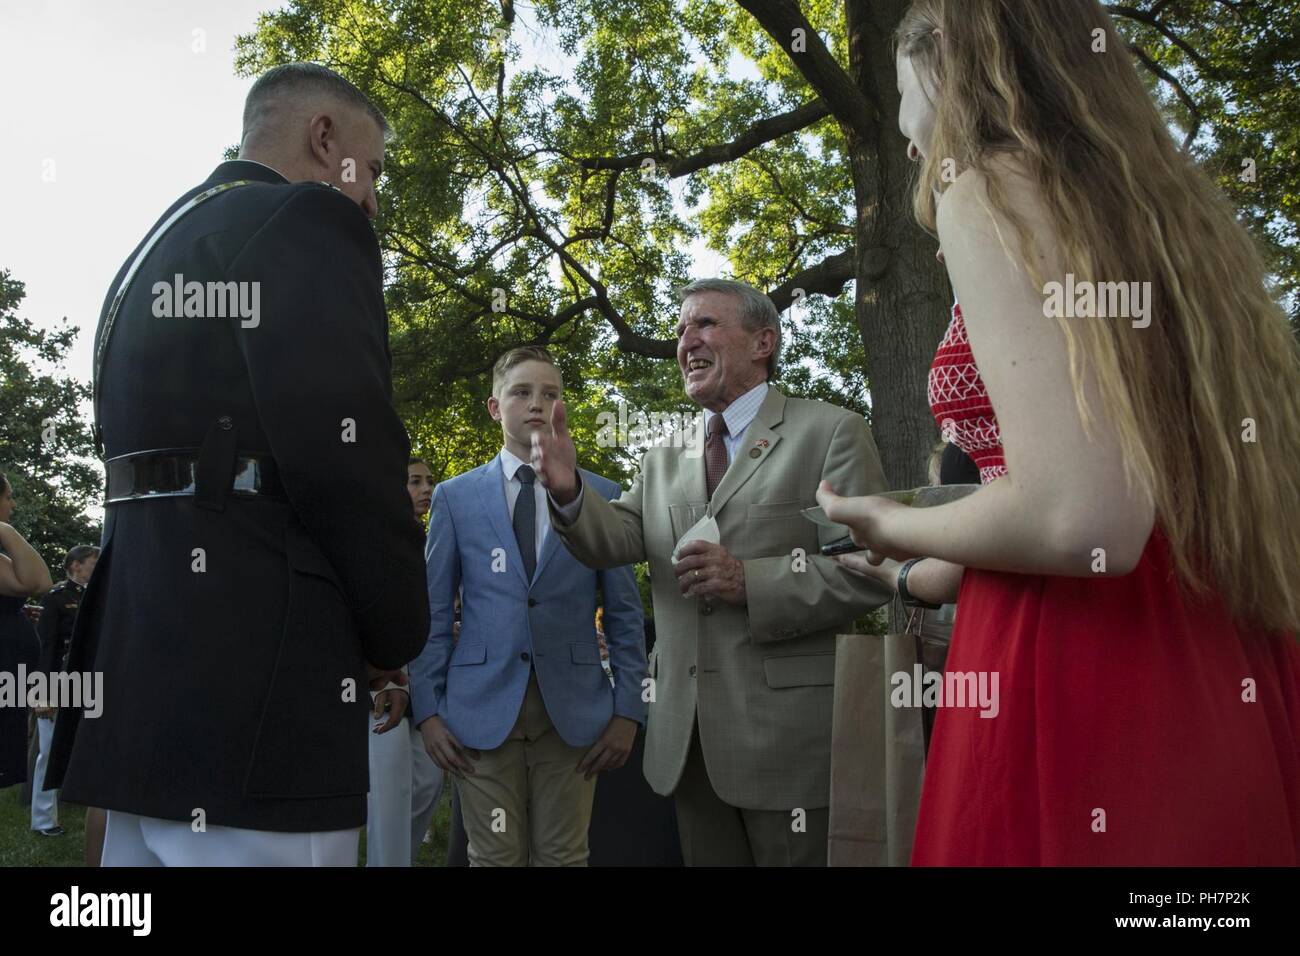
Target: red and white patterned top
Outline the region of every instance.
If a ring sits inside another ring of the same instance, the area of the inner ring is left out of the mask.
[[[973,357],[959,304],[954,304],[953,317],[930,368],[928,384],[929,403],[944,440],[953,442],[973,460],[979,469],[982,483],[986,484],[1007,474],[998,422]]]

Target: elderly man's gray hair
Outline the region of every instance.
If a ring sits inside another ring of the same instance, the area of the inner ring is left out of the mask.
[[[679,301],[684,303],[689,296],[705,292],[716,292],[733,295],[739,302],[741,318],[745,328],[751,331],[767,328],[773,329],[776,335],[773,350],[768,360],[767,372],[769,380],[777,378],[782,340],[780,317],[775,305],[768,296],[752,286],[742,282],[719,278],[707,278],[694,281],[678,289],[676,293]]]
[[[313,63],[290,63],[272,68],[258,78],[247,95],[243,115],[243,134],[245,138],[274,111],[276,106],[284,97],[297,95],[307,92],[327,95],[361,110],[374,120],[387,141],[390,134],[388,122],[376,105],[359,89],[349,81],[329,68]]]

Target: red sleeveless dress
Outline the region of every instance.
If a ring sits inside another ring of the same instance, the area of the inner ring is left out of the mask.
[[[912,865],[1296,865],[1300,858],[1300,652],[1292,636],[1239,631],[1218,598],[1196,600],[1179,592],[1166,540],[1156,526],[1136,570],[1124,577],[1095,579],[1010,574],[970,568],[964,573],[946,671],[998,673],[997,716],[981,717],[979,707],[940,707],[928,755]],[[995,417],[972,356],[958,307],[930,372],[930,402],[942,431],[976,461],[985,484],[1007,474]]]

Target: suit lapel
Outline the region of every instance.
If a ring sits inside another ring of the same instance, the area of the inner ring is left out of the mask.
[[[691,450],[683,445],[678,455],[678,466],[676,480],[682,502],[691,504],[706,503],[708,499],[707,492],[705,450],[702,442],[699,447],[699,454],[694,457],[687,453]]]
[[[721,481],[715,490],[711,503],[710,513],[716,518],[726,504],[771,455],[780,440],[780,435],[772,429],[782,422],[786,399],[784,395],[774,388],[770,387],[754,419],[745,431],[743,440],[735,451],[735,455]]]
[[[493,528],[507,554],[507,562],[527,587],[531,584],[525,578],[521,553],[509,517],[509,507],[505,495],[503,470],[499,454],[480,474],[477,483],[479,496]]]
[[[552,525],[548,531],[539,556],[535,570],[534,582],[540,579],[541,574],[548,563],[560,547],[560,536]],[[587,482],[584,494],[594,492],[592,486]],[[586,483],[586,477],[584,473],[584,483]]]

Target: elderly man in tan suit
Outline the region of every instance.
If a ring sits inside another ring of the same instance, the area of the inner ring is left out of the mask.
[[[532,464],[549,493],[554,527],[575,557],[596,569],[649,560],[657,637],[646,694],[650,699],[644,772],[655,792],[675,797],[683,854],[688,865],[825,865],[827,843],[835,637],[861,615],[889,599],[885,590],[818,553],[828,532],[801,516],[824,478],[841,494],[862,495],[886,490],[873,438],[863,417],[829,404],[787,397],[767,382],[777,368],[781,335],[779,315],[769,297],[740,282],[701,280],[682,289],[677,355],[687,395],[705,410],[707,439],[703,457],[685,447],[655,447],[646,452],[634,486],[613,502],[583,490],[562,403],[555,405],[552,435],[533,434]],[[680,537],[708,516],[716,521],[717,545],[707,530],[672,556]]]

